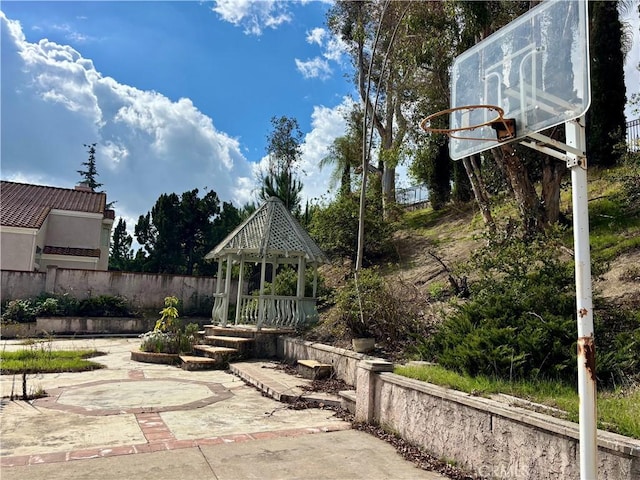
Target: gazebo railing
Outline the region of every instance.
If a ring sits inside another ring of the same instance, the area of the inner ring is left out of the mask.
[[[289,327],[293,328],[298,325],[317,320],[316,302],[314,298],[302,298],[285,296],[265,295],[261,298],[249,295],[242,295],[240,299],[240,305],[237,307],[240,309],[239,322],[243,324],[254,324],[260,327],[264,326],[281,327]],[[260,322],[260,308],[261,302],[263,307],[263,315],[262,322]]]

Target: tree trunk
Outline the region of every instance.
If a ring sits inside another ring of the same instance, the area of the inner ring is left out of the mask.
[[[489,200],[486,194],[486,190],[482,183],[482,179],[477,175],[477,171],[474,170],[470,157],[464,157],[462,162],[470,181],[473,192],[485,224],[492,230],[495,228],[495,223],[491,214]]]
[[[561,183],[567,169],[566,164],[548,156],[544,160],[542,175],[542,199],[546,217],[549,224],[553,224],[558,222],[560,214],[560,189]]]
[[[526,168],[509,143],[497,149],[503,163],[516,200],[523,224],[525,235],[531,235],[545,228],[548,223],[533,184],[531,181]]]
[[[382,197],[383,213],[385,220],[390,219],[392,212],[396,209],[392,208],[396,205],[395,192],[395,167],[390,167],[389,162],[385,162],[383,167],[382,180]]]

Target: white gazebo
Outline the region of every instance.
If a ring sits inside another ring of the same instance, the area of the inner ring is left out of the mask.
[[[271,197],[248,218],[211,251],[204,258],[218,261],[218,271],[215,298],[212,314],[212,320],[225,327],[228,321],[233,265],[239,264],[237,295],[235,317],[234,321],[236,325],[256,325],[259,331],[263,326],[276,327],[294,327],[317,319],[316,302],[318,271],[318,266],[327,262],[327,257],[277,197]],[[275,277],[280,265],[297,266],[297,291],[295,296],[277,296],[274,291]],[[245,295],[245,267],[248,263],[261,264],[259,296]],[[305,297],[305,272],[308,266],[314,268],[313,293],[311,297]],[[267,264],[271,265],[272,274],[270,291],[265,291],[265,280]],[[226,264],[223,283],[223,264]]]

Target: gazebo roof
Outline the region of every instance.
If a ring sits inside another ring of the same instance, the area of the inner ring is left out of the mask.
[[[216,259],[230,254],[244,255],[249,258],[260,259],[266,256],[284,256],[297,257],[304,256],[309,263],[321,264],[327,262],[327,257],[305,230],[286,208],[280,199],[276,197],[271,197],[260,206],[254,213],[205,256],[205,259]]]

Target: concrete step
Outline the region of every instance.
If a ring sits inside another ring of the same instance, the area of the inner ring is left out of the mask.
[[[278,364],[275,362],[254,360],[254,361],[237,362],[229,366],[230,371],[242,379],[247,383],[253,385],[262,391],[265,395],[285,403],[292,403],[300,400],[304,400],[330,406],[341,406],[341,400],[338,396],[322,392],[309,392],[301,386],[310,386],[313,381],[289,374],[278,368]]]
[[[254,352],[255,340],[251,338],[224,336],[205,336],[202,340],[202,344],[219,347],[231,348],[236,350],[238,358],[248,358],[252,357]]]
[[[204,343],[209,345],[218,346],[222,346],[232,348],[236,348],[239,350],[245,350],[249,347],[255,342],[253,338],[240,337],[230,336],[210,335],[206,335],[203,339]]]
[[[256,328],[229,326],[224,327],[216,325],[204,325],[203,327],[205,331],[205,336],[227,336],[236,337],[251,338],[255,338],[257,332]]]
[[[194,353],[198,356],[207,357],[215,360],[220,366],[220,368],[225,368],[231,360],[240,358],[237,350],[233,348],[205,345],[202,344],[193,346]]]
[[[355,413],[356,401],[356,390],[346,390],[338,392],[338,396],[340,397],[341,403],[341,407],[351,413]]]
[[[225,368],[225,364],[221,363],[216,359],[208,357],[198,356],[180,355],[181,366],[182,369],[190,371],[201,370],[216,369]]]
[[[315,360],[305,359],[297,360],[297,368],[298,372],[302,377],[313,380],[328,378],[332,373],[333,369],[332,365],[319,362]]]

